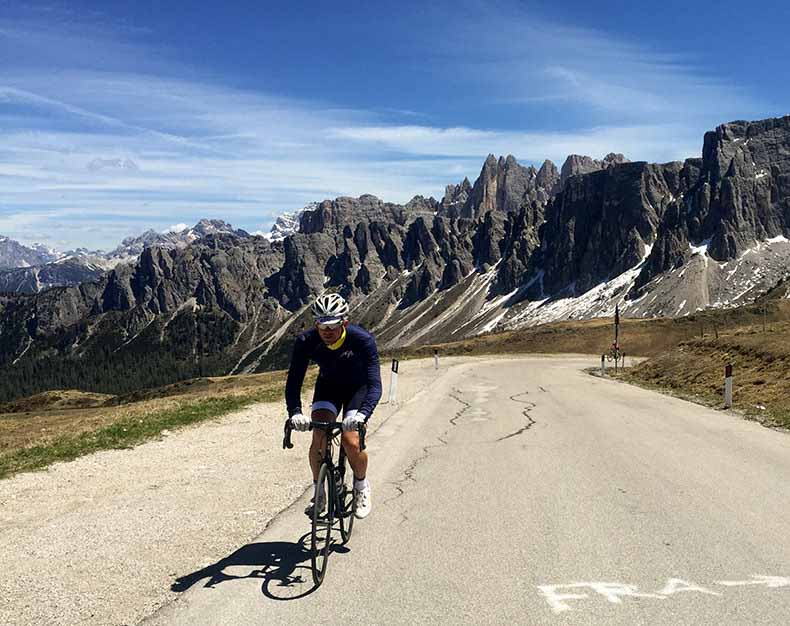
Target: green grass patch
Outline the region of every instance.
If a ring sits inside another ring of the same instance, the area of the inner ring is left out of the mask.
[[[174,429],[218,417],[257,402],[272,402],[282,399],[282,387],[276,387],[242,395],[186,401],[173,408],[152,413],[143,417],[130,417],[122,418],[111,424],[86,433],[63,436],[48,444],[17,449],[0,457],[0,480],[19,472],[41,469],[57,461],[68,461],[96,451],[115,449],[126,449],[160,436],[162,431]]]
[[[772,410],[769,415],[776,423],[776,424],[781,426],[781,427],[790,429],[790,409],[785,409],[783,410]]]

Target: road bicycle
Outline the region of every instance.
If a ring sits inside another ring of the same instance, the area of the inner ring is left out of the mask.
[[[613,361],[618,362],[622,358],[622,354],[618,346],[612,345],[606,354],[606,357],[609,362]]]
[[[317,493],[322,492],[326,495],[326,505],[323,511],[314,505],[312,512],[311,549],[311,563],[313,579],[316,586],[320,585],[324,578],[332,545],[331,534],[336,519],[338,520],[341,541],[339,545],[345,545],[350,538],[353,529],[356,507],[353,488],[349,488],[345,481],[347,463],[345,451],[340,442],[342,424],[338,422],[325,422],[311,421],[310,429],[320,429],[326,433],[326,444],[324,458],[319,470],[317,484]],[[291,437],[292,427],[289,419],[285,421],[283,448],[292,448]],[[359,423],[358,428],[361,450],[365,449],[366,426]],[[339,448],[338,463],[334,464],[333,455],[334,446]]]

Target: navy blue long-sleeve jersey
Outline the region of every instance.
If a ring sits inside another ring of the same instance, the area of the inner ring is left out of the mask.
[[[326,384],[338,386],[343,389],[353,389],[366,385],[367,393],[359,411],[370,418],[381,396],[382,388],[380,373],[379,357],[374,337],[363,328],[349,324],[346,330],[346,338],[341,347],[336,350],[329,349],[320,337],[316,329],[309,330],[296,337],[286,384],[286,403],[289,417],[301,411],[301,389],[308,366],[311,359],[319,365],[319,376]]]

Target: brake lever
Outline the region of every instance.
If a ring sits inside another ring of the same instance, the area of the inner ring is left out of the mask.
[[[366,423],[362,423],[358,425],[358,429],[360,445],[360,451],[364,451],[366,448],[365,438],[366,436]]]
[[[284,424],[284,428],[283,449],[290,449],[294,447],[291,441],[292,425],[291,427],[290,419],[287,419]]]

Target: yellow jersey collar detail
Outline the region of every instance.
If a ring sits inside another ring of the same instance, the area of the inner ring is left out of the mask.
[[[335,343],[328,345],[328,349],[332,350],[336,350],[340,348],[343,344],[346,338],[347,333],[346,332],[346,328],[344,327],[341,335],[339,339]]]

